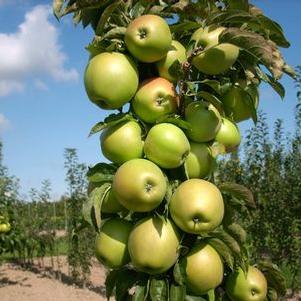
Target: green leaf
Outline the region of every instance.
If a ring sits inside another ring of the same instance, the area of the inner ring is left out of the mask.
[[[98,187],[94,188],[89,197],[90,198],[92,199],[93,203],[94,214],[96,225],[96,229],[98,229],[99,230],[101,226],[101,207],[104,199],[111,188],[111,184],[109,183],[105,183]]]
[[[116,301],[124,301],[125,299],[128,295],[129,290],[134,286],[138,279],[138,275],[135,271],[131,270],[122,270],[118,273],[118,277],[116,283],[116,292],[115,297]]]
[[[245,11],[233,9],[228,9],[225,11],[219,12],[211,14],[207,19],[206,22],[207,25],[215,24],[217,23],[227,25],[231,24],[235,24],[237,26],[241,24],[248,23],[253,20],[256,20],[256,17],[253,16],[249,13]]]
[[[74,13],[72,18],[73,22],[74,25],[78,25],[80,23],[82,16],[82,11],[81,10]]]
[[[186,282],[186,260],[184,259],[179,262],[179,261],[174,265],[173,272],[173,276],[175,281],[178,285],[183,286]]]
[[[244,30],[237,28],[228,28],[221,33],[219,37],[219,43],[229,43],[237,46],[244,50],[251,56],[255,58],[269,69],[275,79],[279,79],[283,73],[282,69],[284,63],[279,51],[276,47],[271,41],[267,40],[260,35],[256,33],[249,31]]]
[[[64,0],[53,0],[52,9],[53,7],[53,12],[55,16],[57,19],[58,20],[59,20],[61,16],[61,12],[64,4]]]
[[[283,72],[284,72],[288,75],[294,79],[298,78],[297,77],[297,74],[294,68],[291,66],[285,63],[283,67]]]
[[[277,301],[278,299],[278,294],[276,290],[272,288],[269,288],[268,291],[268,300],[271,301]]]
[[[265,73],[258,67],[255,68],[257,74],[261,80],[262,80],[270,85],[279,96],[283,99],[285,96],[285,89],[282,85],[282,84],[277,81],[272,77],[269,75]]]
[[[242,200],[247,207],[255,208],[256,207],[254,198],[252,193],[249,189],[242,185],[236,183],[226,182],[220,185],[219,186],[219,190],[220,188],[221,192],[229,195],[237,199]]]
[[[228,2],[228,8],[231,9],[235,9],[240,10],[249,11],[249,5],[248,0],[231,0],[229,1]]]
[[[214,237],[218,238],[219,239],[227,245],[234,255],[241,256],[241,249],[239,243],[229,234],[220,228],[217,229],[210,233]]]
[[[107,23],[112,14],[117,8],[120,5],[121,1],[114,1],[111,5],[107,6],[101,15],[101,16],[97,25],[96,30],[96,35],[102,36],[104,32],[105,26]]]
[[[261,24],[262,28],[266,31],[268,31],[269,37],[271,40],[275,42],[278,46],[286,48],[290,47],[290,44],[286,38],[280,25],[274,21],[265,16],[261,14],[260,14],[256,16],[256,20]]]
[[[91,192],[89,196],[87,201],[83,203],[83,207],[82,211],[84,219],[90,224],[94,226],[98,230],[100,229],[101,225],[101,206],[104,199],[106,195],[109,191],[111,188],[111,184],[109,183],[105,183],[100,186],[94,188]]]
[[[200,87],[205,86],[207,86],[211,88],[215,93],[220,94],[221,86],[220,82],[216,80],[205,79],[205,80],[199,82]]]
[[[195,29],[198,29],[200,26],[200,24],[196,22],[190,21],[186,20],[188,21],[182,21],[184,22],[174,24],[170,26],[171,33],[178,34]]]
[[[106,296],[109,301],[109,298],[113,296],[114,289],[116,285],[116,283],[118,279],[118,275],[120,271],[121,270],[111,270],[107,276],[106,277],[105,283],[106,291]]]
[[[221,240],[217,238],[210,238],[209,237],[208,242],[219,254],[223,260],[226,265],[233,271],[234,267],[234,259],[233,254],[231,250],[227,245],[226,243],[225,243]]]
[[[166,280],[164,279],[158,279],[154,278],[151,280],[150,287],[150,295],[151,301],[168,301],[168,284]]]
[[[260,261],[257,266],[264,274],[267,280],[269,286],[275,289],[279,294],[279,295],[284,296],[286,293],[286,280],[284,275],[278,267],[278,266],[268,261]]]
[[[145,7],[142,3],[142,1],[138,1],[133,7],[130,12],[130,14],[131,18],[135,19],[136,18],[141,15],[142,15],[145,9]]]
[[[185,299],[186,292],[186,288],[185,286],[175,285],[176,284],[171,284],[170,288],[170,292],[169,297],[170,297],[170,301],[184,301]]]
[[[135,286],[135,292],[132,298],[132,301],[143,301],[145,300],[147,296],[145,295],[147,290],[146,289],[146,284],[144,283],[140,283]]]
[[[197,93],[197,97],[201,97],[202,98],[213,105],[221,114],[223,114],[222,103],[216,96],[212,94],[205,91],[202,91]]]
[[[256,95],[253,93],[249,92],[249,90],[242,90],[242,95],[244,95],[246,96],[242,98],[242,100],[246,105],[250,113],[252,119],[255,124],[257,123],[257,112],[256,101],[256,97],[258,97],[258,95]]]
[[[191,125],[186,121],[181,118],[181,116],[173,114],[169,115],[167,115],[163,116],[156,121],[156,123],[171,123],[183,129],[189,130],[190,128],[191,130]]]
[[[89,182],[99,182],[97,183],[104,182],[112,182],[115,172],[116,174],[117,167],[113,164],[102,163],[98,163],[92,167],[89,168],[87,174],[87,175]]]
[[[104,38],[108,39],[119,38],[123,38],[123,35],[124,37],[126,31],[126,27],[115,27],[111,29],[112,30],[107,31],[103,37]]]
[[[246,231],[242,228],[242,226],[236,223],[232,223],[232,224],[226,226],[226,231],[232,236],[241,244],[245,243],[246,241],[247,235]]]
[[[99,9],[84,9],[82,10],[81,11],[81,19],[83,28],[86,28],[90,23],[92,26],[96,23],[97,24],[100,17],[101,11],[100,13]]]
[[[152,14],[159,15],[164,9],[164,7],[159,5],[152,5],[148,11],[147,10],[147,14]]]
[[[131,114],[125,113],[119,113],[117,114],[112,114],[105,118],[104,121],[99,122],[93,126],[89,134],[89,138],[92,135],[101,131],[108,127],[114,126],[122,122],[128,121],[130,120],[134,120],[133,116]]]
[[[167,178],[168,183],[167,185],[167,189],[166,193],[165,198],[168,204],[169,204],[170,201],[173,194],[176,189],[180,184],[180,181],[178,180],[169,180],[169,182]]]
[[[172,77],[178,80],[184,77],[184,72],[182,66],[182,65],[179,60],[175,60],[172,64],[168,69],[168,71]]]
[[[206,299],[200,296],[198,296],[186,295],[185,297],[185,301],[207,301]]]
[[[216,290],[213,289],[209,290],[207,294],[208,296],[208,301],[215,301],[215,291]]]
[[[82,209],[82,213],[84,220],[90,224],[90,225],[94,226],[93,221],[92,212],[93,214],[93,200],[92,198],[88,198],[84,203],[83,201]]]

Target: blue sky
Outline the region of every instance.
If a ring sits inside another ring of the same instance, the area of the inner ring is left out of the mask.
[[[63,167],[64,160],[63,156],[64,148],[69,147],[77,148],[80,161],[91,164],[104,160],[101,154],[98,137],[87,138],[88,133],[92,125],[104,118],[106,112],[101,111],[95,106],[89,102],[85,94],[82,78],[88,55],[84,48],[93,37],[91,29],[82,30],[81,25],[75,29],[69,17],[58,23],[51,13],[50,1],[12,0],[0,0],[0,136],[4,145],[4,162],[9,168],[10,173],[20,178],[23,193],[27,193],[31,187],[39,188],[42,180],[47,179],[51,180],[53,191],[53,197],[57,197],[66,191],[64,179],[65,173]],[[301,1],[297,0],[263,0],[252,2],[264,10],[266,14],[280,23],[293,47],[283,50],[286,59],[293,67],[301,63],[300,21]],[[260,108],[268,113],[268,120],[271,127],[277,118],[284,119],[286,130],[293,130],[294,122],[292,117],[296,100],[296,94],[293,81],[285,76],[282,81],[288,91],[284,103],[269,87],[263,86],[261,90]],[[244,122],[240,126],[243,133],[251,126],[251,122]]]

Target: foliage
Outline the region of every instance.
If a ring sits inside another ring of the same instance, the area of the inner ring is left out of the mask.
[[[293,289],[300,288],[300,271],[301,259],[300,252],[301,248],[300,231],[301,227],[300,210],[300,204],[301,188],[299,179],[301,170],[301,154],[300,123],[301,119],[300,67],[296,83],[298,89],[297,96],[297,102],[295,110],[295,131],[292,136],[285,135],[282,120],[276,120],[274,127],[274,136],[271,142],[269,138],[269,131],[265,114],[261,113],[257,125],[248,131],[244,148],[244,155],[239,156],[235,154],[226,160],[221,160],[218,177],[220,181],[235,181],[253,189],[257,205],[251,218],[242,217],[238,219],[246,228],[253,240],[249,242],[253,259],[268,258],[280,266],[286,266],[286,270],[290,270],[290,284]]]
[[[87,169],[85,165],[78,162],[78,158],[76,149],[65,149],[65,155],[66,180],[69,190],[69,196],[67,200],[67,212],[68,220],[67,233],[69,245],[68,248],[68,261],[71,274],[75,281],[82,282],[84,286],[90,274],[91,259],[92,253],[91,246],[93,242],[91,234],[92,232],[90,227],[81,230],[85,224],[80,213],[84,202],[86,198],[86,192],[87,188],[86,179],[86,173]]]

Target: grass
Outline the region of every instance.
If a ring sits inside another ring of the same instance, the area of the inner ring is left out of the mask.
[[[284,275],[286,279],[286,282],[287,288],[291,288],[295,291],[300,291],[301,289],[301,269],[299,268],[296,276],[295,277],[295,282],[294,279],[293,274],[288,263],[283,263],[280,268]]]

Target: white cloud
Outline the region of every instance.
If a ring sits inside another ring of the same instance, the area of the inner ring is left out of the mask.
[[[23,91],[24,87],[24,84],[20,81],[11,79],[5,80],[7,79],[0,79],[0,97],[2,97],[7,95],[13,92],[19,92]]]
[[[50,6],[38,5],[26,14],[24,22],[20,24],[17,31],[13,33],[0,33],[0,96],[4,96],[16,90],[21,91],[25,84],[25,80],[47,75],[58,81],[78,80],[78,72],[73,68],[67,69],[63,66],[67,58],[62,50],[58,40],[59,33],[56,27],[50,23],[49,18],[52,13]]]
[[[48,90],[48,86],[43,81],[39,79],[36,79],[34,82],[35,87],[40,90],[44,90],[44,91]]]
[[[1,133],[9,127],[10,123],[8,119],[2,114],[0,112],[0,133]]]

